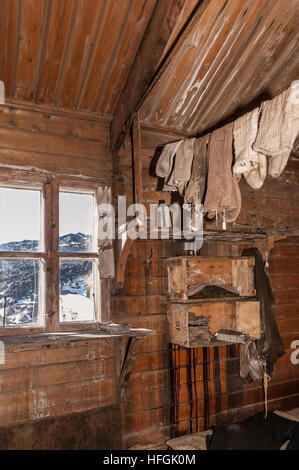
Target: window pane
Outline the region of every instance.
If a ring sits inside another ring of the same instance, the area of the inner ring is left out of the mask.
[[[1,222],[0,229],[0,251],[23,252],[36,252],[42,250],[41,243],[41,191],[37,190],[0,187],[0,218]]]
[[[73,260],[60,260],[60,322],[79,321],[91,321],[95,320],[96,302],[94,288],[94,265],[93,261],[77,260],[71,259]]]
[[[41,310],[39,307],[40,302],[41,262],[40,260],[2,260],[0,262],[0,327],[5,326],[41,324],[42,320]]]
[[[59,201],[59,250],[62,252],[90,252],[95,251],[93,244],[94,244],[94,239],[93,235],[94,231],[94,196],[91,194],[84,194],[68,192],[60,192]]]

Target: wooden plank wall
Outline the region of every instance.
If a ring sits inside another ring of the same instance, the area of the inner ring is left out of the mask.
[[[171,434],[171,417],[173,413],[171,390],[171,369],[170,356],[166,339],[166,273],[164,263],[165,258],[182,253],[182,244],[178,241],[140,241],[133,244],[127,263],[124,289],[115,289],[112,301],[112,313],[115,320],[154,329],[156,334],[143,341],[128,388],[124,408],[124,447],[160,447]],[[275,378],[269,386],[269,409],[299,407],[299,367],[290,363],[290,345],[293,339],[299,338],[299,320],[298,311],[299,291],[298,287],[299,271],[299,238],[291,238],[277,244],[270,257],[269,273],[276,300],[275,312],[287,353],[277,364]],[[239,378],[238,363],[238,352],[235,346],[210,349],[207,367],[210,424],[238,420],[263,409],[263,395],[260,385],[244,385]],[[244,182],[240,183],[244,205],[238,221],[249,226],[299,228],[298,202],[299,198],[299,161],[293,156],[283,174],[277,181],[268,178],[262,190],[254,191]],[[188,393],[187,350],[179,352],[180,374],[178,425],[172,430],[181,434],[190,432],[191,427],[196,430],[196,409],[199,417],[197,429],[204,429],[204,408],[203,351],[199,348],[195,353],[196,364],[197,403],[193,403],[192,415],[190,423],[190,397]],[[154,150],[142,149],[144,188],[144,197],[147,202],[163,199],[169,201],[168,193],[156,191],[158,181],[153,175],[152,163]],[[129,149],[122,149],[118,163],[115,167],[116,178],[115,185],[116,194],[126,195],[131,202],[132,179],[131,157]],[[239,254],[243,246],[211,243],[203,247],[202,254]]]
[[[133,445],[165,441],[169,434],[170,391],[168,345],[166,338],[166,271],[163,263],[166,257],[179,255],[181,251],[181,243],[170,241],[143,241],[134,243],[128,259],[126,270],[126,277],[124,288],[112,298],[112,313],[114,321],[127,322],[135,326],[153,329],[156,333],[140,342],[140,350],[136,360],[133,373],[128,383],[124,409],[124,444],[125,448]],[[145,262],[153,253],[149,263]]]
[[[41,112],[31,109],[0,106],[0,166],[17,167],[45,171],[58,174],[94,177],[104,179],[110,179],[112,175],[112,159],[108,147],[109,134],[107,121],[102,123],[88,118],[76,118],[71,114],[55,114],[48,112]]]
[[[0,367],[0,427],[22,423],[34,422],[41,418],[52,417],[99,408],[104,409],[117,403],[117,359],[115,343],[113,339],[105,341],[89,341],[61,343],[53,341],[49,344],[27,344],[6,348],[6,363]],[[97,122],[91,118],[77,117],[72,113],[42,111],[25,107],[19,108],[7,105],[0,107],[0,166],[14,169],[19,168],[35,172],[46,172],[50,175],[76,176],[85,179],[90,177],[99,181],[112,182],[112,157],[108,149],[108,122]],[[21,445],[22,432],[16,431],[8,445]],[[56,444],[60,445],[58,435]]]
[[[116,351],[117,344],[114,339],[102,339],[93,341],[63,342],[54,341],[50,343],[22,344],[5,347],[5,364],[0,366],[0,427],[7,425],[48,417],[63,415],[112,405],[116,403],[116,378],[117,374]]]
[[[182,246],[180,242],[166,241],[141,241],[133,245],[127,266],[124,290],[115,290],[112,305],[113,318],[119,321],[152,328],[157,334],[143,340],[132,377],[129,382],[124,409],[124,438],[126,447],[159,444],[170,436],[171,402],[169,353],[165,335],[166,329],[166,275],[163,260],[168,257],[181,254]],[[5,106],[0,108],[0,165],[47,171],[53,173],[70,174],[110,179],[112,175],[112,159],[108,149],[108,124],[97,123],[91,119],[75,118],[66,114],[51,113]],[[239,221],[251,225],[281,227],[299,227],[298,201],[299,197],[299,175],[298,160],[292,158],[282,177],[278,181],[268,180],[261,191],[254,191],[242,182],[243,206]],[[297,331],[298,272],[299,242],[297,238],[279,244],[272,255],[269,268],[277,301],[275,309],[288,348]],[[236,350],[219,351],[219,358],[211,356],[211,377],[225,377],[228,389],[221,389],[221,382],[217,378],[218,391],[211,403],[211,415],[216,408],[219,419],[241,418],[245,412],[252,412],[261,405],[262,393],[253,386],[240,387],[236,369]],[[291,366],[288,357],[281,359],[276,381],[271,384],[270,399],[275,399],[275,406],[298,403],[298,374],[296,366]],[[130,203],[132,196],[132,176],[131,157],[129,149],[122,149],[118,162],[114,162],[115,195],[127,195]],[[152,163],[154,151],[143,149],[143,159],[144,195],[147,202],[163,199],[169,202],[169,195],[156,190],[157,184]],[[24,390],[24,383],[14,384],[13,377],[19,377],[19,373],[13,373],[10,380],[1,382],[6,399],[11,398],[11,410],[8,415],[17,417],[25,413],[22,393],[20,400],[15,400],[20,390]],[[188,400],[187,389],[183,387],[180,426],[180,432],[188,431],[190,407]],[[66,407],[54,399],[52,411],[76,409],[70,406]],[[28,416],[36,410],[26,400]],[[91,396],[87,395],[86,402],[91,406],[96,405]],[[18,372],[26,371],[25,377],[32,372],[20,366]],[[55,387],[59,384],[49,382],[46,386]],[[82,379],[89,369],[86,365]],[[90,380],[98,379],[96,372]],[[284,397],[295,396],[287,402]],[[250,404],[249,408],[245,408],[243,403]],[[202,363],[199,355],[199,370]],[[42,370],[42,364],[36,367]],[[152,255],[152,259],[144,264]]]

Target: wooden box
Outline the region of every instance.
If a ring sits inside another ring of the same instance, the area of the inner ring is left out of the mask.
[[[209,299],[207,300],[169,303],[167,312],[168,326],[168,342],[187,347],[212,346],[223,344],[216,340],[212,342],[203,341],[202,338],[198,339],[198,331],[196,326],[191,326],[200,317],[208,317],[208,327],[212,335],[222,329],[231,330],[248,334],[254,340],[260,338],[260,303],[255,300],[237,300],[232,298],[223,300],[215,299]]]
[[[168,273],[168,294],[171,301],[180,300],[188,300],[195,291],[206,285],[213,285],[220,286],[231,292],[248,297],[255,296],[254,281],[254,266],[255,262],[254,258],[246,257],[219,257],[181,256],[182,257],[169,258],[165,261]]]

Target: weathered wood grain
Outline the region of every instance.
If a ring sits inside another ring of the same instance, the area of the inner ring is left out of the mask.
[[[32,169],[36,171],[40,170],[55,174],[76,175],[89,176],[104,181],[112,179],[112,157],[108,149],[108,125],[97,123],[83,119],[78,119],[66,116],[52,115],[30,110],[6,107],[0,108],[0,133],[1,137],[0,148],[0,165],[12,168]]]
[[[125,137],[128,121],[131,115],[138,110],[138,105],[149,86],[169,38],[176,23],[177,18],[184,5],[185,0],[172,0],[168,2],[157,2],[140,46],[136,55],[113,115],[113,120],[111,124],[111,150],[119,149]]]

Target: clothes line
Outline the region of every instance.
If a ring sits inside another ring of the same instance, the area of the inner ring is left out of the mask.
[[[257,190],[262,187],[267,174],[277,179],[286,166],[299,130],[299,81],[294,81],[290,87],[273,99],[262,103],[259,107],[239,118],[233,122],[199,138],[193,138],[179,141],[165,145],[157,163],[156,170],[156,175],[164,179],[163,191],[178,191],[184,198],[184,203],[202,204],[209,219],[215,219],[220,214],[225,222],[232,222],[237,219],[241,208],[241,198],[239,183],[242,175],[250,186]]]

